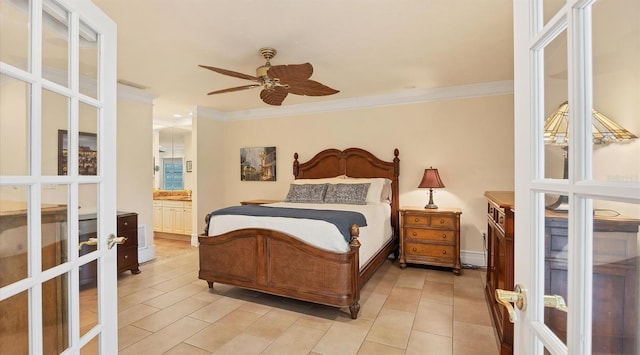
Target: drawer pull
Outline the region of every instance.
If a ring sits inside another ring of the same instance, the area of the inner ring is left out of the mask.
[[[415,247],[413,247],[412,250],[413,252],[417,252],[417,248]]]
[[[416,218],[415,217],[414,222],[418,223],[416,222],[419,222],[419,218]]]
[[[128,259],[128,255],[126,255],[125,254],[124,259]]]
[[[414,237],[417,236],[417,232],[414,231],[412,234]]]
[[[127,226],[128,224],[128,223],[126,220],[123,222],[124,226]]]
[[[440,219],[440,224],[444,224],[445,222],[445,220],[444,219]]]
[[[448,251],[444,250],[442,252],[443,255],[447,254],[447,252]]]
[[[442,236],[443,239],[446,239],[447,237],[446,233],[445,235],[444,233]]]

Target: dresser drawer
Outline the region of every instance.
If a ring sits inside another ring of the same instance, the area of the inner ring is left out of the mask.
[[[424,214],[415,214],[405,213],[403,221],[404,225],[409,226],[428,226],[430,217]]]
[[[446,245],[429,244],[406,242],[405,249],[407,256],[418,255],[428,257],[435,257],[442,258],[453,259],[455,255],[454,246]]]
[[[131,215],[118,217],[117,221],[118,225],[117,224],[118,231],[132,229],[137,229],[137,216],[138,215],[135,214]]]
[[[451,230],[439,230],[429,229],[409,228],[405,228],[405,237],[412,239],[421,239],[425,240],[446,242],[455,243],[455,231]]]
[[[455,229],[456,225],[456,218],[453,216],[431,216],[431,221],[430,226],[433,227],[438,228],[442,228]]]
[[[121,230],[123,231],[118,231],[118,237],[122,237],[126,238],[126,239],[123,244],[119,244],[123,247],[136,247],[138,246],[137,235],[137,231],[135,230]]]
[[[122,247],[125,245],[119,245],[117,252],[117,263],[119,271],[129,269],[133,265],[137,266],[138,262],[137,247]]]

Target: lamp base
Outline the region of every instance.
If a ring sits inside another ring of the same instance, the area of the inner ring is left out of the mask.
[[[545,208],[552,211],[565,213],[568,212],[569,206],[568,200],[568,196],[564,195],[561,195],[558,199],[558,200],[551,204],[546,206]]]
[[[429,201],[427,205],[426,204],[425,209],[437,209],[438,207],[438,206],[434,204],[433,199],[433,190],[434,189],[430,188],[429,195]]]

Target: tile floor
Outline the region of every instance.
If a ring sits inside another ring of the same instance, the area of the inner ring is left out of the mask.
[[[155,242],[158,259],[141,265],[139,275],[120,274],[118,284],[119,320],[119,349],[121,354],[390,354],[478,355],[499,353],[483,291],[484,271],[465,269],[458,278],[449,271],[418,267],[399,268],[396,262],[387,261],[362,290],[360,315],[356,321],[350,319],[348,310],[302,302],[219,284],[211,291],[205,281],[197,279],[198,263],[197,248],[190,247],[188,242],[156,238]]]

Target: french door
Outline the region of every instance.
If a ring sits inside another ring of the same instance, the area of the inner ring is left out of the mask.
[[[0,352],[10,354],[117,353],[117,318],[116,233],[116,25],[89,0],[0,0],[0,345]],[[81,283],[87,273],[94,275],[89,283]]]
[[[640,134],[640,0],[514,0],[515,114],[515,283],[521,287],[512,300],[520,300],[515,307],[514,354],[640,354],[639,270],[640,180],[640,140],[632,138]],[[552,133],[544,122],[555,113],[566,116],[565,126]],[[602,128],[603,115],[620,126]]]

